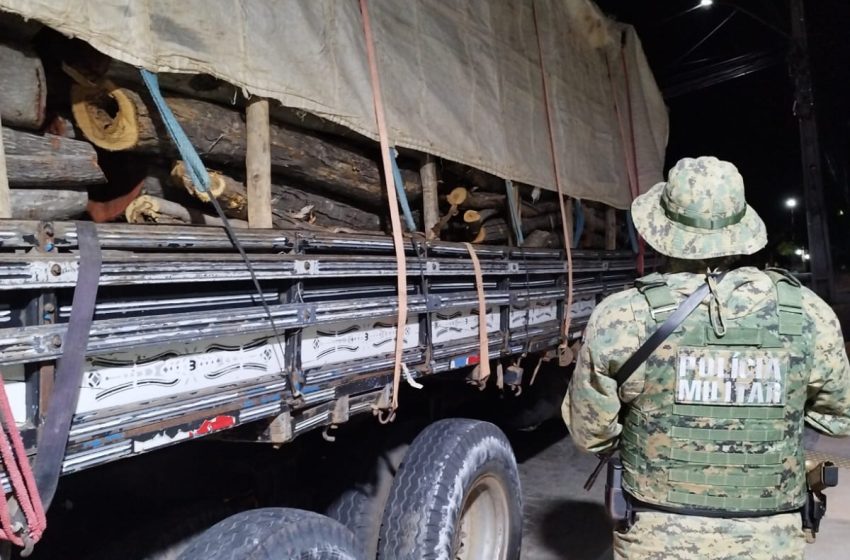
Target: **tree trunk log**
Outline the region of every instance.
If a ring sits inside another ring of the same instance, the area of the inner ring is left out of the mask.
[[[496,194],[477,191],[472,191],[463,187],[458,187],[452,190],[450,194],[445,197],[448,204],[460,207],[458,208],[479,210],[484,209],[500,209],[505,207],[506,201],[505,195]]]
[[[217,217],[206,214],[195,209],[189,208],[178,203],[148,195],[142,195],[129,204],[125,212],[125,217],[129,223],[154,223],[177,224],[192,224],[222,226],[223,222]],[[247,221],[232,219],[228,221],[235,227],[247,227]]]
[[[340,228],[365,231],[381,231],[381,221],[379,216],[356,207],[328,198],[324,196],[285,184],[273,177],[273,183],[271,189],[273,214],[278,220],[297,219],[308,222],[325,229],[336,229]],[[219,201],[227,216],[242,219],[247,219],[247,193],[244,183],[235,178],[216,171],[209,171],[212,181],[211,192]],[[197,191],[186,174],[182,162],[178,162],[173,168],[171,176],[172,182],[183,187],[194,197],[203,201],[209,201],[208,194]],[[145,183],[148,189],[156,189],[158,184],[155,176]],[[163,196],[161,191],[148,193]]]
[[[356,151],[286,125],[275,123],[270,128],[270,153],[273,172],[348,200],[380,206],[385,196],[380,169],[376,161]],[[114,88],[105,82],[98,90],[77,85],[71,87],[77,91],[74,114],[97,115],[97,119],[77,119],[77,124],[86,136],[96,144],[107,149],[125,149],[171,155],[177,152],[158,119],[146,117],[155,111],[149,101],[127,88]],[[236,164],[244,161],[246,153],[246,128],[242,113],[209,102],[179,97],[167,97],[166,101],[203,160],[225,164]],[[417,200],[422,190],[417,172],[402,170],[407,196]],[[111,118],[108,105],[110,97],[118,102],[118,112]],[[108,142],[104,143],[99,130],[110,131]]]
[[[211,182],[209,192],[199,191],[192,182],[182,161],[177,161],[171,170],[170,181],[172,185],[181,187],[194,198],[204,202],[210,202],[210,196],[215,197],[219,202],[225,214],[230,217],[244,220],[248,220],[248,198],[246,188],[244,184],[217,171],[208,170]]]
[[[10,193],[12,209],[11,215],[12,219],[27,220],[64,220],[77,218],[86,212],[88,197],[86,190],[70,189],[38,189],[27,188],[23,189],[11,189]]]
[[[40,135],[2,127],[9,183],[13,187],[38,187],[55,186],[78,187],[105,183],[106,179],[97,162],[97,155],[90,143],[52,135]]]
[[[559,247],[561,243],[558,236],[552,232],[541,230],[534,230],[525,237],[524,247],[531,248],[554,248]]]
[[[0,43],[0,116],[5,125],[31,129],[38,129],[44,121],[47,90],[44,69],[40,58],[30,49]]]
[[[171,92],[187,97],[209,101],[240,110],[246,106],[247,102],[240,88],[207,74],[192,74],[158,73],[158,81],[162,92]],[[281,122],[298,128],[336,136],[358,143],[369,145],[371,140],[343,126],[302,110],[284,106],[270,99],[270,117],[273,122]],[[138,68],[113,59],[103,76],[116,82],[130,85],[141,92],[144,88]]]
[[[507,240],[512,234],[512,229],[503,218],[493,218],[484,222],[481,228],[479,235],[474,239],[473,243],[489,243]],[[529,233],[537,229],[552,230],[560,226],[560,216],[557,214],[549,214],[528,218],[523,220],[522,227],[523,234]]]

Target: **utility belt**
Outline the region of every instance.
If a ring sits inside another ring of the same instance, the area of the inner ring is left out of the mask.
[[[712,518],[751,518],[771,516],[782,512],[729,512],[691,508],[670,508],[644,502],[639,500],[624,490],[622,485],[623,467],[619,458],[610,457],[607,462],[607,476],[605,494],[605,503],[608,514],[618,532],[627,532],[634,525],[638,512],[660,512]],[[808,488],[805,505],[798,510],[801,514],[803,527],[809,542],[813,542],[818,531],[820,522],[826,511],[826,497],[822,490],[828,487],[835,487],[838,482],[838,471],[836,466],[830,462],[822,462],[808,472],[807,477]]]

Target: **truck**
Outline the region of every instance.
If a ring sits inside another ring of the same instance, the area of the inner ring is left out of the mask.
[[[428,2],[186,2],[172,6],[151,0],[36,3],[0,0],[0,118],[2,133],[0,200],[0,365],[5,389],[1,530],[15,546],[1,556],[88,558],[434,558],[513,559],[521,553],[522,510],[517,463],[504,429],[532,429],[557,414],[582,331],[598,300],[625,287],[657,264],[629,227],[628,201],[660,177],[667,124],[662,102],[632,28],[608,20],[587,0],[556,0],[491,6],[482,0],[454,6]]]

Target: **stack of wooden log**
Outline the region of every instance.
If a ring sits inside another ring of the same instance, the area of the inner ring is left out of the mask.
[[[235,227],[247,226],[248,210],[245,164],[248,143],[245,116],[246,100],[238,88],[208,76],[159,75],[166,101],[212,175],[212,189],[205,193],[192,183],[135,68],[108,58],[51,30],[30,26],[34,31],[6,35],[0,45],[0,121],[14,218],[47,220],[89,218],[98,221],[124,220],[133,223],[221,224],[209,199],[213,195]],[[386,198],[377,143],[316,117],[278,106],[270,110],[271,203],[274,227],[343,231],[387,231]],[[407,151],[398,158],[404,187],[419,231],[440,239],[495,244],[516,243],[504,182],[483,172]],[[560,204],[553,193],[517,184],[520,225],[527,246],[556,247],[562,245]],[[613,248],[618,244],[614,210],[584,206],[588,234],[581,247]]]

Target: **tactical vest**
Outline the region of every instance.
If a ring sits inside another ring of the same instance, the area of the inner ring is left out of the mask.
[[[800,509],[805,500],[805,476],[803,444],[803,419],[810,362],[806,349],[813,347],[804,325],[800,284],[786,272],[769,271],[776,293],[747,315],[725,320],[726,332],[720,337],[711,325],[706,307],[701,305],[645,362],[646,383],[640,395],[629,404],[625,414],[621,445],[625,489],[638,500],[667,509],[718,515],[756,515]],[[655,331],[679,304],[662,275],[653,274],[638,281],[638,288],[650,306],[647,334]]]

